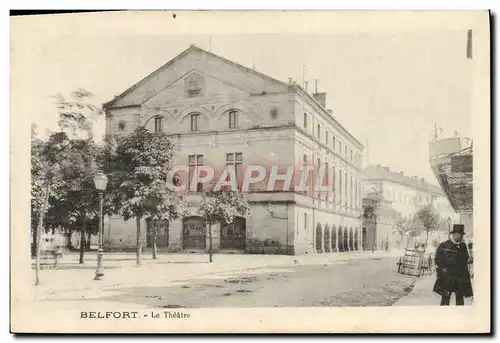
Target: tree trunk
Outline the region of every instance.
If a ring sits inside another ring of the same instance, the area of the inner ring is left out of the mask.
[[[81,230],[80,247],[80,251],[79,264],[83,264],[84,262],[84,253],[86,246],[86,231],[87,221],[85,217],[83,220],[83,225]]]
[[[141,218],[140,217],[136,217],[137,236],[136,239],[136,265],[138,268],[141,264],[142,242],[141,237],[141,226],[140,222]]]
[[[210,223],[208,228],[209,230],[209,262],[213,262],[212,253],[212,232],[211,225]]]
[[[152,255],[153,259],[157,259],[157,224],[154,220],[152,223]]]
[[[89,229],[89,231],[87,231],[86,248],[88,250],[90,250],[91,246],[91,237],[92,233]]]
[[[42,236],[43,222],[46,209],[48,205],[49,195],[49,184],[47,183],[45,187],[45,197],[43,205],[41,210],[40,211],[39,221],[37,231],[37,240],[36,244],[37,248],[36,253],[36,265],[35,270],[36,276],[35,285],[39,285],[40,283],[39,277],[40,265],[40,258],[41,246]]]

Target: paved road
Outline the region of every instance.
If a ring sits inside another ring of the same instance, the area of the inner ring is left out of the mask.
[[[221,273],[205,279],[196,279],[165,284],[158,284],[136,287],[122,287],[108,294],[104,292],[91,300],[132,304],[156,308],[213,308],[278,307],[316,307],[320,306],[331,307],[354,306],[389,306],[408,293],[416,277],[397,274],[396,258],[387,257],[360,260],[349,260],[326,265],[295,265],[290,267],[274,269],[260,269],[236,273]],[[65,301],[61,298],[53,301]]]

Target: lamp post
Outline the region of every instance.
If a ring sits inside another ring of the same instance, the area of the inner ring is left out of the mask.
[[[99,195],[99,230],[98,234],[99,240],[98,244],[97,267],[94,280],[101,280],[104,275],[103,264],[102,266],[103,254],[103,221],[102,223],[103,217],[103,193],[107,185],[108,179],[104,173],[98,172],[94,178],[94,183]]]

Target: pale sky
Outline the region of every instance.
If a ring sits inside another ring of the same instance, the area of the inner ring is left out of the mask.
[[[318,91],[327,93],[327,107],[334,111],[334,117],[365,145],[369,139],[369,163],[387,165],[396,171],[404,171],[406,175],[418,175],[435,184],[436,182],[428,163],[428,141],[434,121],[449,135],[456,129],[462,137],[470,135],[471,117],[471,61],[466,59],[466,26],[463,30],[389,31],[374,33],[361,32],[257,34],[211,35],[211,52],[251,68],[255,64],[256,70],[287,83],[290,76],[300,84],[302,80],[302,66],[306,65],[305,80],[309,81],[309,92],[314,90],[314,80],[318,79]],[[67,93],[80,87],[94,93],[99,104],[110,100],[193,44],[205,49],[210,50],[210,35],[181,35],[145,33],[134,25],[118,25],[112,30],[103,30],[99,32],[55,29],[47,22],[43,30],[34,30],[32,39],[12,42],[12,58],[23,70],[23,77],[17,83],[30,109],[33,119],[39,126],[39,131],[56,127],[57,114],[48,97],[58,92]],[[104,133],[104,119],[96,126],[96,135]]]

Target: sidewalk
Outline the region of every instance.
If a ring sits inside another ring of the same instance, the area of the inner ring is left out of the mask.
[[[85,264],[79,265],[77,254],[66,255],[60,262],[59,269],[41,269],[40,274],[41,285],[33,286],[33,298],[38,299],[49,298],[61,293],[91,290],[100,290],[149,284],[157,282],[173,282],[210,275],[267,268],[280,268],[298,265],[312,265],[337,263],[354,259],[366,259],[393,256],[399,256],[399,252],[372,251],[358,252],[330,253],[298,256],[272,255],[261,255],[213,254],[213,263],[208,263],[208,254],[165,254],[159,255],[157,260],[153,260],[150,253],[143,254],[141,267],[136,267],[135,253],[104,253],[104,263],[105,275],[103,280],[93,280],[96,267],[96,253],[88,253],[85,257]],[[33,269],[33,284],[35,274]]]
[[[433,288],[436,278],[435,273],[431,275],[426,275],[417,280],[412,291],[406,296],[397,301],[393,306],[440,306],[441,297],[437,294],[433,292]],[[472,305],[472,298],[465,298],[465,305]],[[454,300],[453,294],[449,305],[455,305]]]

